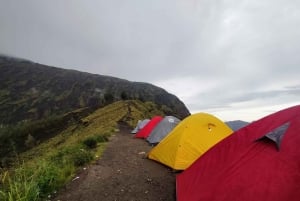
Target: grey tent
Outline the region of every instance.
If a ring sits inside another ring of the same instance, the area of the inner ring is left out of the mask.
[[[233,121],[228,121],[224,123],[228,125],[226,126],[228,126],[234,131],[240,130],[239,129],[244,127],[250,123],[243,121],[239,120],[235,120]]]
[[[146,140],[151,144],[156,144],[160,142],[169,132],[173,130],[173,128],[181,121],[177,118],[172,116],[167,116],[162,120],[161,120],[157,126],[153,129]]]
[[[151,119],[145,119],[143,120],[139,120],[136,127],[130,132],[133,134],[135,134],[145,126],[150,120]]]

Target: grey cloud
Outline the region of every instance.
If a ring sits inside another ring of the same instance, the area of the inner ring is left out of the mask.
[[[276,104],[285,104],[290,100],[294,100],[291,102],[299,101],[300,88],[298,84],[297,86],[288,86],[281,89],[276,90],[260,91],[261,90],[255,91],[249,91],[245,90],[237,93],[236,92],[232,92],[230,88],[223,88],[218,91],[214,90],[203,93],[200,93],[194,96],[192,101],[190,103],[191,107],[198,111],[212,109],[216,110],[221,108],[226,109],[233,108],[233,105],[237,104],[241,104],[241,103],[254,101],[260,104],[265,104],[267,105],[271,103]]]
[[[300,93],[300,88],[295,88],[287,90],[288,89],[276,90],[264,91],[260,91],[249,93],[246,92],[246,93],[241,96],[230,99],[229,98],[226,102],[230,103],[234,103],[247,101],[256,100],[261,100],[265,99],[267,100],[274,99],[278,97],[289,96],[298,96]]]
[[[200,82],[191,87],[199,87],[198,92],[184,100],[190,109],[216,108],[233,109],[234,104],[250,101],[269,101],[268,96],[277,98],[275,103],[292,102],[300,99],[298,88],[284,87],[294,85],[299,87],[300,58],[297,54],[300,50],[300,30],[298,26],[300,22],[300,2],[295,0],[284,1],[280,0],[255,1],[245,0],[240,1],[228,0],[224,1],[212,0],[195,1],[189,0],[159,0],[147,1],[129,0],[125,1],[121,0],[100,1],[92,0],[81,1],[77,0],[55,0],[49,1],[29,0],[25,1],[9,0],[3,0],[0,9],[0,24],[1,28],[0,43],[0,53],[8,54],[59,67],[70,68],[93,73],[110,75],[130,80],[155,83],[162,80],[166,81],[188,77],[192,77]],[[207,90],[204,84],[206,80],[216,83]],[[174,90],[175,95],[182,92]]]

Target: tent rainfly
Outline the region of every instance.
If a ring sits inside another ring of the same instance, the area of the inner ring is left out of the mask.
[[[135,137],[138,138],[147,138],[152,130],[163,118],[160,116],[156,116],[152,118],[138,133],[136,133]]]
[[[218,142],[229,135],[233,132],[226,124],[214,116],[206,113],[197,113],[187,117],[176,126],[160,143],[149,152],[148,158],[155,160],[172,168],[176,170],[183,170],[190,166],[196,159],[204,153],[210,148]]]
[[[277,112],[251,123],[235,132],[212,148],[190,166],[187,170],[177,176],[176,180],[177,196],[178,201],[197,201],[201,200],[220,201],[278,201],[300,201],[300,151],[299,147],[300,141],[300,104]]]
[[[139,120],[136,127],[130,132],[133,134],[135,134],[145,126],[150,120],[151,119],[145,119],[143,120]]]
[[[154,145],[159,143],[170,131],[172,131],[173,128],[177,126],[177,125],[180,121],[179,119],[173,116],[167,116],[162,120],[158,123],[158,124],[151,132],[147,138],[147,140],[150,144]]]

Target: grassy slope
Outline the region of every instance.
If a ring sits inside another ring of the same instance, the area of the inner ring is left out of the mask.
[[[139,119],[150,118],[155,115],[163,115],[163,113],[157,109],[155,104],[151,102],[143,103],[139,101],[119,101],[97,110],[90,115],[82,119],[85,125],[81,125],[77,124],[69,127],[56,136],[46,142],[41,144],[26,152],[22,154],[22,158],[27,159],[36,158],[40,155],[48,154],[55,150],[80,143],[86,138],[92,136],[109,134],[116,131],[118,122],[122,121],[126,122],[129,126],[134,127]]]
[[[12,176],[7,176],[8,171],[1,170],[0,175],[0,188],[3,184],[5,190],[0,190],[0,199],[9,200],[8,196],[8,192],[12,190],[18,192],[11,192],[11,194],[31,194],[27,192],[33,191],[30,200],[37,200],[60,187],[66,182],[70,180],[76,171],[77,168],[87,163],[100,156],[105,147],[105,143],[98,141],[97,146],[98,147],[91,149],[83,145],[86,139],[98,139],[102,136],[107,136],[117,131],[117,124],[121,121],[126,123],[133,128],[139,119],[150,118],[155,115],[164,115],[159,111],[154,103],[150,102],[143,103],[139,101],[119,101],[98,110],[81,120],[82,124],[75,124],[69,127],[54,137],[21,154],[15,168],[17,177],[20,177],[17,172],[22,169],[24,178],[22,181]],[[14,184],[16,185],[27,182],[32,183],[32,188],[25,189],[23,184],[18,188],[11,185]],[[40,189],[36,193],[34,189]],[[14,196],[12,200],[18,198]],[[32,174],[36,176],[28,176]]]

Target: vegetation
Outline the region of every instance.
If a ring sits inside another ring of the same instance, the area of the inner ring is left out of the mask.
[[[12,153],[14,154],[22,152],[28,149],[32,148],[38,144],[54,136],[70,125],[75,124],[80,125],[81,123],[79,119],[83,115],[82,112],[85,109],[81,109],[63,115],[57,116],[51,116],[47,118],[39,120],[33,121],[26,121],[20,122],[15,125],[8,125],[0,127],[0,154],[1,160],[0,166],[6,166],[8,161],[7,159]]]
[[[40,119],[44,119],[50,116],[61,116],[61,115],[79,108],[88,108],[93,111],[98,108],[100,108],[119,100],[141,100],[144,102],[150,101],[155,103],[160,106],[165,105],[172,110],[172,115],[183,118],[190,114],[183,103],[175,96],[167,92],[163,89],[147,83],[134,82],[107,76],[97,75],[71,70],[62,69],[43,65],[27,61],[4,57],[0,55],[0,71],[1,69],[0,80],[1,85],[0,94],[0,124],[15,124],[18,122],[26,120],[34,121]]]
[[[91,114],[65,126],[62,130],[60,124],[56,125],[60,128],[53,128],[52,131],[56,132],[60,130],[58,134],[54,135],[43,142],[37,143],[33,136],[38,136],[34,129],[30,130],[32,134],[25,136],[24,141],[27,147],[26,151],[20,153],[15,157],[9,158],[15,162],[10,164],[11,166],[0,169],[0,200],[7,201],[33,201],[46,199],[74,177],[78,168],[86,165],[92,162],[101,155],[110,136],[114,133],[118,131],[118,122],[122,122],[134,127],[139,119],[150,118],[155,115],[162,115],[164,114],[156,104],[150,102],[144,103],[140,101],[119,101],[97,110]],[[40,125],[29,122],[27,126],[24,122],[22,127],[16,128],[19,132],[27,134],[28,125]],[[51,129],[47,125],[42,128]],[[54,127],[56,124],[50,124]],[[40,128],[36,130],[42,131]]]
[[[0,81],[1,85],[0,96],[0,201],[34,201],[46,198],[67,182],[72,179],[79,168],[93,162],[96,158],[100,157],[111,134],[118,132],[118,123],[122,122],[134,127],[139,119],[150,118],[155,115],[171,114],[180,118],[186,117],[190,113],[183,103],[175,96],[158,87],[145,83],[139,83],[106,76],[97,75],[47,66],[20,59],[12,58],[0,55]]]

